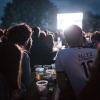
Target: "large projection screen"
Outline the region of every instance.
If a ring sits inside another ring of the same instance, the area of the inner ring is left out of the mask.
[[[57,29],[60,30],[64,30],[70,26],[73,25],[77,25],[81,27],[82,29],[82,27],[83,13],[61,13],[57,14]]]

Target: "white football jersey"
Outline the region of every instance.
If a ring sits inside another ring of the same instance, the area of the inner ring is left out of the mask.
[[[96,49],[88,48],[67,48],[65,49],[64,49],[58,52],[58,54],[56,60],[55,67],[56,65],[56,70],[61,72],[65,71],[63,72],[67,73],[67,77],[68,76],[73,89],[75,91],[76,95],[78,95],[82,89],[86,84],[86,83],[90,76],[91,65],[92,65],[96,56]]]

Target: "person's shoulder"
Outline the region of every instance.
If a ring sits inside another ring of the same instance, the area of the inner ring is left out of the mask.
[[[58,55],[69,55],[69,52],[72,50],[69,48],[63,48],[65,49],[61,49],[58,53]]]
[[[29,59],[29,56],[27,51],[23,51],[23,58],[25,59]]]
[[[69,51],[73,48],[65,48],[63,49],[62,49],[58,52],[64,52]]]
[[[0,49],[4,51],[15,50],[13,49],[17,50],[17,47],[14,45],[7,43],[0,43]]]
[[[9,55],[9,57],[15,57],[16,55],[20,56],[21,54],[21,50],[18,48],[19,47],[14,44],[7,43],[3,43],[2,45],[2,49],[5,54],[5,55]]]
[[[83,48],[83,50],[90,51],[94,51],[95,53],[97,49],[95,48]]]
[[[12,48],[18,49],[18,48],[15,44],[7,43],[1,43],[0,46],[3,48],[13,49]]]
[[[61,52],[68,53],[73,53],[74,51],[78,51],[80,49],[78,48],[64,48],[66,49],[62,49]]]

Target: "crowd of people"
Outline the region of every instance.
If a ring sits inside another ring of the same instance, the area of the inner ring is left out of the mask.
[[[32,97],[30,92],[32,87],[32,78],[31,69],[35,70],[34,69],[34,65],[44,65],[55,64],[56,72],[56,78],[59,90],[60,90],[59,96],[58,100],[67,100],[65,99],[72,100],[98,100],[100,99],[99,84],[100,80],[99,75],[99,68],[100,62],[99,64],[100,52],[100,32],[94,32],[90,37],[89,41],[87,41],[85,34],[80,27],[76,25],[73,25],[64,31],[64,35],[62,39],[57,33],[55,33],[41,30],[40,27],[32,27],[25,23],[21,23],[14,26],[12,26],[5,30],[0,29],[0,100],[33,100],[34,98]],[[62,41],[64,46],[60,45],[60,47],[58,47],[59,43],[59,39]],[[57,48],[55,52],[54,48]],[[37,98],[34,99],[38,100]]]

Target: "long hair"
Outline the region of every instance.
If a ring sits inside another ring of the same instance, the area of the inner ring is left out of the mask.
[[[27,44],[29,40],[32,35],[32,30],[30,26],[24,23],[20,23],[22,24],[19,24],[15,26],[8,28],[8,30],[6,34],[8,42],[10,42],[14,44],[24,45]]]
[[[2,73],[7,81],[7,82],[9,89],[10,93],[11,93],[15,90],[17,90],[21,88],[21,62],[22,54],[19,48],[15,45],[9,44],[10,43],[6,43],[4,44],[0,44],[0,62],[1,60],[0,65],[0,73]]]

